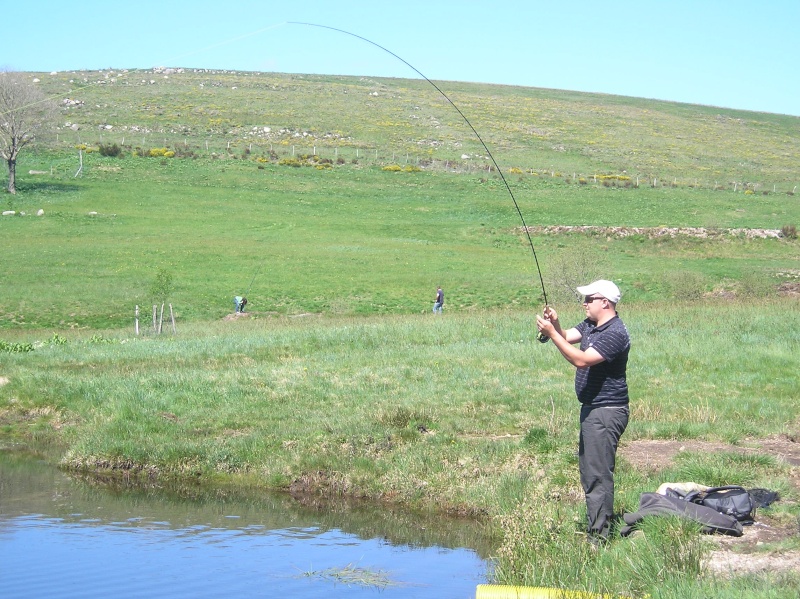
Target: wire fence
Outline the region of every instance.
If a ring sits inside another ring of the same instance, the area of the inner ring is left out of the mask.
[[[497,170],[489,157],[475,151],[470,152],[435,144],[405,149],[372,146],[308,142],[301,137],[297,140],[244,139],[240,137],[210,136],[202,139],[150,133],[127,132],[127,134],[99,132],[93,144],[83,144],[66,134],[57,137],[55,146],[59,149],[81,149],[88,152],[99,151],[104,147],[118,146],[120,154],[163,156],[170,158],[206,158],[222,160],[249,160],[262,163],[289,163],[293,160],[306,163],[336,165],[355,164],[383,167],[394,165],[424,169],[490,175]],[[773,194],[793,196],[797,193],[800,183],[791,181],[710,180],[704,173],[690,173],[679,176],[666,175],[565,171],[550,166],[522,166],[518,164],[501,166],[504,176],[526,176],[543,177],[569,184],[625,188],[682,188],[727,191],[749,195],[768,195]]]

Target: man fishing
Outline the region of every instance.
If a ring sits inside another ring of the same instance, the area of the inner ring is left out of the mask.
[[[583,297],[586,319],[566,331],[560,325],[557,312],[548,306],[536,320],[539,333],[550,339],[569,363],[576,367],[575,388],[580,405],[579,470],[586,503],[589,540],[595,544],[605,542],[608,537],[613,516],[615,459],[619,440],[626,428],[629,417],[629,397],[626,376],[626,369],[630,345],[628,330],[616,312],[616,306],[622,297],[618,287],[609,280],[600,280],[576,289]]]

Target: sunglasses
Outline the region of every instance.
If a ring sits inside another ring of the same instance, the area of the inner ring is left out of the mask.
[[[596,300],[601,300],[606,299],[605,297],[601,296],[585,296],[584,299],[582,303],[585,304],[589,304]]]

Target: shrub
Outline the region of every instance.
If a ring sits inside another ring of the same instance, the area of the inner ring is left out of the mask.
[[[163,157],[170,158],[175,156],[175,152],[164,147],[162,148],[152,148],[147,151],[144,155],[150,157]]]
[[[793,225],[784,225],[781,229],[782,236],[788,239],[797,239],[797,233],[796,226],[792,224]]]
[[[98,152],[103,156],[110,157],[119,157],[122,151],[119,145],[115,143],[113,144],[104,144],[100,143]]]
[[[708,279],[702,274],[689,271],[679,270],[675,270],[669,272],[664,275],[664,280],[667,286],[667,293],[672,297],[689,301],[693,301],[702,299],[707,290]]]
[[[750,299],[768,297],[773,291],[773,283],[770,277],[763,273],[756,271],[748,271],[743,273],[736,285],[736,295],[741,298],[748,298]]]

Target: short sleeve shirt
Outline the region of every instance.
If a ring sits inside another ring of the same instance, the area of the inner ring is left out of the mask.
[[[593,321],[586,319],[575,327],[582,335],[580,346],[582,352],[593,347],[605,360],[593,366],[577,369],[575,380],[575,391],[580,402],[585,405],[602,406],[627,405],[629,400],[626,371],[630,346],[630,338],[627,328],[619,317],[615,316],[609,321],[598,327]]]

